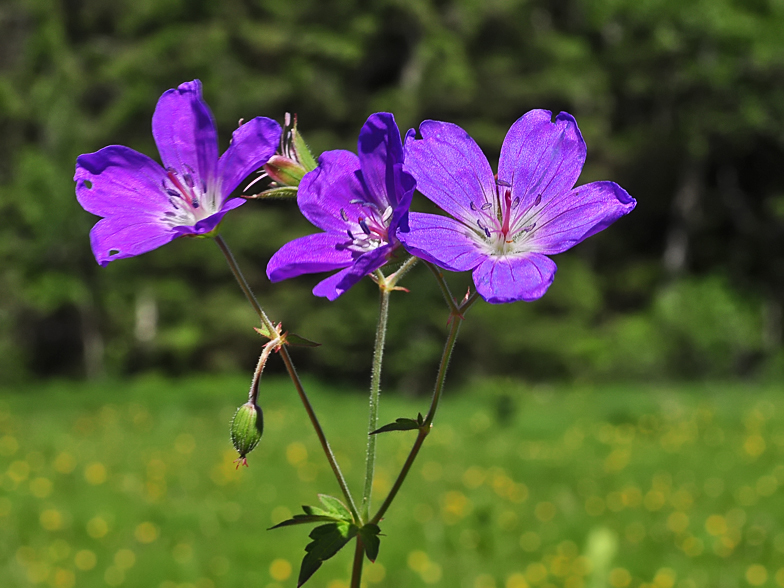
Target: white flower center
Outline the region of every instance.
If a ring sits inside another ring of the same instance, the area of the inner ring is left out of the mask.
[[[219,182],[212,182],[210,186],[204,182],[200,183],[195,180],[196,175],[190,167],[186,166],[189,171],[181,175],[171,167],[167,169],[167,178],[162,181],[162,189],[166,195],[171,206],[170,210],[164,213],[163,222],[172,226],[193,226],[200,221],[218,212],[222,203],[218,195],[220,191]]]

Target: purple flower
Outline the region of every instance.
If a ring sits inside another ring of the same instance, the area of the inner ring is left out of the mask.
[[[312,293],[334,300],[364,277],[384,265],[400,243],[395,236],[398,228],[407,228],[407,216],[415,185],[413,177],[402,169],[403,151],[400,134],[392,113],[377,113],[370,116],[360,132],[358,143],[358,156],[343,150],[327,151],[320,156],[318,167],[304,176],[298,188],[298,206],[305,217],[324,232],[303,237],[288,243],[273,255],[267,267],[267,276],[274,282],[308,273],[341,270],[317,284]]]
[[[204,235],[213,231],[226,213],[244,203],[242,198],[228,198],[246,176],[263,165],[276,150],[281,132],[280,125],[271,119],[258,117],[239,127],[233,134],[231,146],[218,158],[217,133],[212,115],[201,96],[201,82],[194,80],[167,91],[160,98],[153,115],[152,132],[162,160],[163,167],[147,156],[125,146],[113,145],[77,158],[75,177],[77,199],[84,209],[103,218],[92,229],[90,235],[91,245],[97,262],[103,266],[116,259],[131,257],[148,252],[182,235]]]
[[[558,254],[605,228],[635,207],[636,202],[624,189],[610,181],[596,182],[573,188],[584,164],[586,147],[574,118],[563,111],[552,121],[549,110],[532,110],[516,121],[507,134],[502,147],[497,178],[476,142],[462,128],[450,123],[426,121],[419,126],[422,139],[416,140],[412,129],[406,139],[406,168],[416,179],[418,190],[454,218],[412,212],[409,216],[409,232],[401,229],[398,236],[409,252],[450,271],[472,271],[477,292],[489,303],[535,300],[543,296],[553,280],[557,265],[546,255]]]

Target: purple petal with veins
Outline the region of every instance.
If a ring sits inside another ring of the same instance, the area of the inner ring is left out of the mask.
[[[234,141],[222,158],[218,159],[217,134],[211,113],[201,97],[201,83],[195,79],[161,95],[153,117],[153,133],[164,166],[125,146],[111,146],[77,157],[75,176],[77,200],[87,211],[102,217],[91,233],[91,244],[98,264],[105,265],[116,259],[131,257],[152,250],[181,235],[205,235],[215,230],[225,214],[244,203],[243,199],[230,199],[230,194],[244,177],[265,163],[277,148],[281,131],[279,125],[270,119],[257,117],[234,132]]]

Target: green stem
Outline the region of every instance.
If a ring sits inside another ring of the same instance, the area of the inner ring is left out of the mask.
[[[297,373],[287,348],[284,344],[280,349],[280,354],[292,381],[302,402],[338,483],[356,522],[361,522],[357,508],[341,470],[333,453],[318,419]],[[228,246],[220,235],[216,235],[215,240],[224,255],[231,270],[244,294],[253,308],[272,337],[277,330],[259,304]]]
[[[458,307],[440,268],[439,268],[430,262],[425,261],[425,263],[428,268],[433,274],[438,284],[444,298],[452,314],[457,314]]]
[[[478,297],[475,293],[451,314],[452,321],[445,345],[429,410],[422,426],[419,428],[417,438],[403,466],[388,495],[377,512],[369,522],[374,524],[378,524],[394,500],[411,468],[426,438],[430,431],[443,390],[449,365],[465,312],[476,302]]]
[[[360,588],[364,559],[364,546],[361,537],[357,536],[356,541],[356,545],[352,569],[352,575],[350,588]]]
[[[376,436],[371,433],[378,428],[378,411],[380,395],[380,383],[386,334],[388,321],[390,290],[385,287],[380,275],[380,300],[379,315],[376,333],[370,385],[368,433],[366,456],[366,465],[364,486],[361,509],[362,521],[367,520],[369,514],[376,454]]]

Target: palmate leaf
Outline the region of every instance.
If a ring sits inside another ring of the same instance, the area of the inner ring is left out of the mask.
[[[380,544],[379,533],[380,535],[380,528],[376,525],[372,523],[368,523],[359,530],[359,535],[361,536],[367,558],[374,563],[378,555]]]
[[[359,530],[356,525],[343,522],[339,523],[334,522],[318,526],[313,529],[309,535],[312,540],[306,547],[306,554],[302,561],[297,586],[300,587],[321,567],[322,563],[332,557],[342,549],[352,538],[356,536]]]
[[[318,507],[305,505],[302,506],[304,514],[298,514],[289,519],[270,527],[269,530],[290,526],[319,522],[353,523],[353,518],[348,508],[337,498],[324,494],[320,494],[319,499],[325,508],[323,509]]]
[[[376,434],[393,431],[401,431],[418,429],[424,424],[424,419],[421,413],[419,413],[416,419],[403,418],[399,418],[393,423],[387,424],[376,430],[371,432],[371,434]]]

